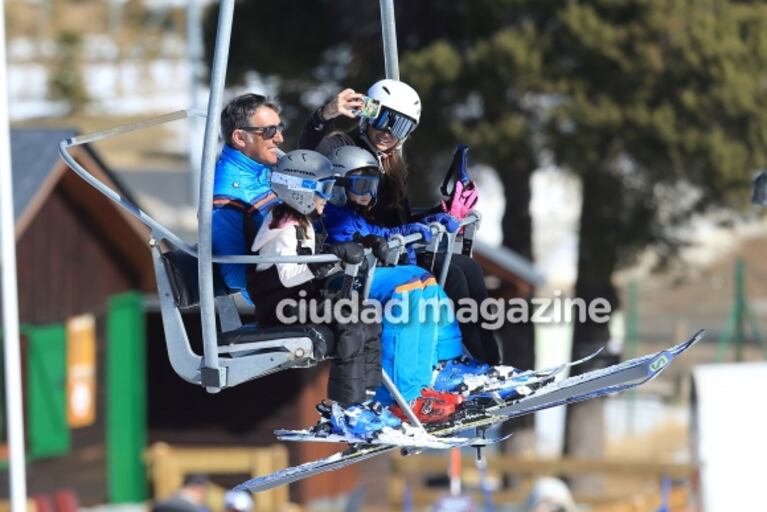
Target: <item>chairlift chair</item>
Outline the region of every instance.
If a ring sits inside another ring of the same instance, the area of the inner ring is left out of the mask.
[[[60,142],[59,155],[78,176],[148,227],[151,236],[148,241],[154,267],[167,350],[172,369],[185,381],[204,387],[212,393],[286,369],[310,367],[333,355],[335,341],[332,331],[326,326],[302,325],[297,326],[263,327],[242,322],[234,301],[235,291],[227,288],[217,269],[221,263],[255,264],[260,263],[326,263],[340,261],[333,255],[265,257],[253,255],[213,256],[211,250],[212,185],[217,149],[218,123],[234,5],[234,0],[222,0],[214,53],[200,183],[200,209],[198,217],[198,246],[192,246],[131,202],[94,177],[73,158],[69,151],[72,147],[199,115],[196,111],[182,110],[102,131],[73,137]],[[472,211],[462,222],[460,233],[446,233],[444,227],[436,223],[431,226],[434,236],[424,249],[433,253],[445,251],[445,259],[439,282],[444,284],[453,252],[471,255],[473,239],[480,222],[480,215]],[[387,76],[397,78],[396,40],[393,36],[393,6],[390,0],[381,0],[381,8]],[[203,354],[198,354],[192,349],[181,312],[199,307],[202,322]],[[391,264],[396,261],[408,244],[418,242],[421,234],[390,239]],[[415,426],[422,426],[384,371],[383,382]],[[367,297],[375,266],[374,259],[365,278],[363,293]],[[356,276],[360,265],[344,265],[344,271],[348,279]],[[219,330],[215,329],[217,312]]]

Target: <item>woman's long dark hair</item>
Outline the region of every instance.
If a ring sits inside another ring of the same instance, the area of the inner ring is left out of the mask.
[[[400,204],[407,194],[407,167],[402,152],[396,149],[392,149],[390,154],[381,160],[381,162],[384,173],[382,180],[387,182],[392,192],[392,202],[395,204]]]
[[[379,159],[383,173],[380,183],[385,183],[387,189],[391,191],[391,197],[386,198],[391,207],[401,212],[400,206],[407,197],[407,166],[400,148],[392,148],[389,153]],[[315,149],[327,157],[336,148],[349,145],[359,145],[361,148],[365,137],[356,128],[348,132],[333,131],[324,137]],[[364,142],[368,150],[375,154],[375,149],[371,148],[369,142]],[[373,210],[368,210],[365,215],[370,217]],[[376,207],[381,208],[380,203]]]
[[[296,222],[304,229],[308,229],[310,222],[309,217],[300,213],[285,203],[282,203],[272,208],[271,212],[272,216],[272,220],[269,226],[270,229],[277,229],[284,220],[292,220]]]

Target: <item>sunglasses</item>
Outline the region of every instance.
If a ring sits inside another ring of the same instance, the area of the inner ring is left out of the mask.
[[[405,138],[413,132],[418,125],[413,119],[386,107],[382,107],[378,116],[370,122],[371,126],[375,129],[381,131],[387,131],[394,137],[401,140]]]
[[[273,125],[264,127],[257,127],[249,126],[238,128],[241,130],[251,133],[255,133],[261,135],[265,140],[269,140],[276,136],[278,132],[281,134],[285,131],[285,124],[281,122],[277,125]]]

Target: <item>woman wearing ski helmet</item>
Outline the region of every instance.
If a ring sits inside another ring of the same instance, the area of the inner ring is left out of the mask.
[[[385,79],[372,84],[366,95],[380,103],[380,110],[375,118],[369,118],[358,115],[365,105],[365,96],[350,89],[343,90],[327,104],[317,109],[301,133],[299,147],[317,150],[328,155],[333,148],[352,144],[375,153],[378,158],[382,172],[376,204],[370,210],[371,219],[380,226],[393,227],[420,221],[425,217],[442,211],[439,206],[417,215],[412,212],[407,191],[407,168],[401,152],[402,146],[418,125],[421,114],[421,101],[416,91],[406,83],[397,80]],[[450,299],[457,303],[460,299],[471,298],[479,304],[489,296],[485,285],[483,272],[478,263],[469,257],[454,253],[444,288]],[[493,366],[500,362],[499,350],[493,333],[478,322],[461,322],[461,330],[464,343],[475,358]],[[333,120],[339,117],[358,118],[358,126],[347,132],[334,131]],[[442,258],[437,258],[433,270],[436,274],[440,273]]]
[[[406,189],[407,168],[401,152],[402,145],[418,126],[421,114],[421,101],[416,91],[406,83],[397,80],[383,79],[373,84],[367,91],[367,96],[378,102],[381,107],[375,119],[358,115],[364,105],[365,96],[350,89],[342,91],[326,105],[316,111],[302,133],[298,146],[326,153],[334,146],[354,144],[375,154],[379,161],[383,174],[379,188],[379,198],[373,210],[375,216],[381,224],[388,226],[400,225],[411,221],[410,207]],[[317,148],[324,136],[332,133],[332,120],[340,116],[358,118],[358,126],[345,134],[337,132],[323,144],[326,148]]]

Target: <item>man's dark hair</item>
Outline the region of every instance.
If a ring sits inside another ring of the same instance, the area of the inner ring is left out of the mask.
[[[249,93],[237,97],[233,99],[226,105],[221,114],[221,130],[224,141],[228,144],[232,143],[231,138],[233,131],[236,129],[249,126],[250,118],[256,111],[259,107],[266,107],[270,108],[279,114],[281,109],[279,105],[273,100],[265,96],[253,93]]]

